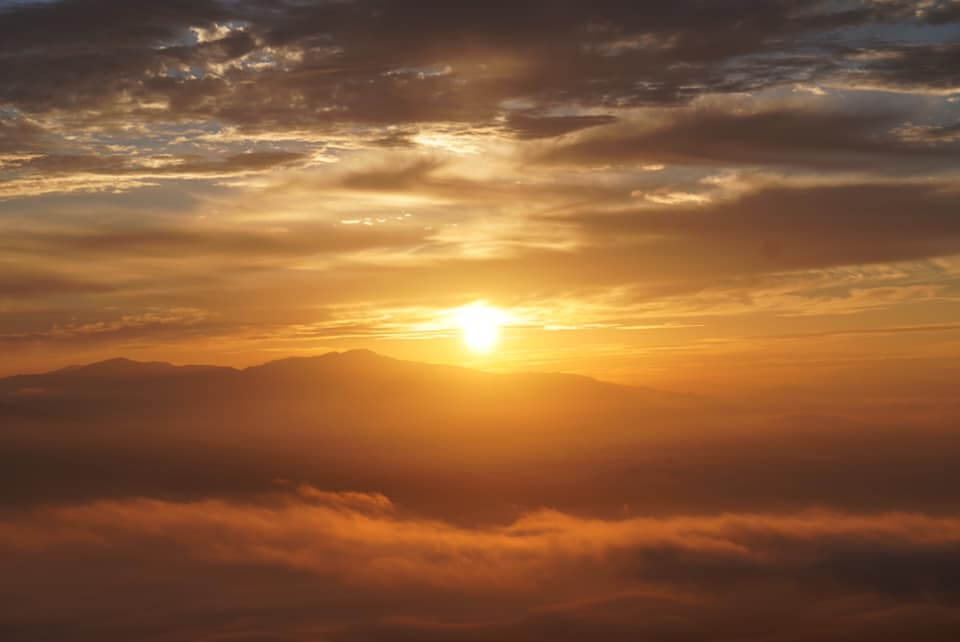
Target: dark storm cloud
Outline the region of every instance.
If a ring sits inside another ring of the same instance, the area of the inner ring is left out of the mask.
[[[488,122],[498,113],[502,100],[515,97],[532,98],[543,105],[560,102],[617,105],[678,102],[708,91],[743,91],[778,83],[830,62],[826,57],[788,56],[799,35],[886,19],[881,6],[837,8],[821,1],[752,3],[736,0],[707,4],[686,1],[669,7],[613,0],[597,3],[535,1],[479,3],[357,1],[315,4],[275,2],[221,4],[210,2],[134,6],[124,2],[71,0],[66,2],[7,9],[0,32],[0,57],[5,61],[0,101],[34,113],[60,108],[92,122],[121,118],[147,120],[214,119],[258,130],[325,126],[342,121],[380,124],[437,121]],[[235,25],[215,40],[193,43],[188,27],[212,27],[214,23]],[[538,135],[567,131],[574,120],[536,122]],[[755,59],[724,66],[746,54],[776,54],[776,60]],[[143,108],[159,101],[169,105],[165,110]],[[521,135],[530,136],[532,123],[517,128]]]
[[[220,63],[230,61],[241,57],[255,50],[257,46],[256,40],[246,31],[235,32],[215,40],[202,42],[194,46],[170,47],[164,50],[165,54],[176,58],[181,62],[188,64]]]
[[[665,164],[712,166],[718,165],[790,165],[825,170],[839,169],[905,171],[904,160],[912,162],[908,167],[920,171],[938,166],[944,169],[954,169],[960,148],[954,145],[936,146],[910,144],[897,138],[891,131],[901,120],[891,114],[833,113],[808,109],[786,108],[748,113],[706,108],[673,114],[664,122],[651,124],[625,123],[588,132],[578,140],[547,147],[539,153],[539,161],[545,163],[588,165],[660,163]]]
[[[584,214],[565,221],[577,224],[594,242],[624,248],[622,253],[637,252],[631,262],[635,268],[663,261],[662,273],[699,271],[771,272],[842,265],[879,263],[948,255],[960,251],[960,219],[957,215],[960,194],[951,189],[920,185],[868,184],[836,186],[764,188],[733,200],[706,205],[658,207],[617,214]],[[696,267],[685,263],[689,256],[697,256]]]
[[[906,11],[912,11],[915,17],[918,15],[925,22],[937,25],[941,25],[960,22],[960,5],[954,0],[933,0],[929,2],[923,2],[918,9],[917,2],[902,2]]]
[[[954,42],[939,44],[907,44],[898,46],[882,47],[861,62],[861,68],[854,73],[838,75],[840,79],[854,86],[861,85],[868,87],[887,88],[896,90],[915,91],[919,93],[940,91],[946,93],[952,93],[960,89],[960,46]]]
[[[546,55],[563,54],[558,61],[588,58],[571,57],[579,48],[601,47],[601,53],[620,53],[616,46],[605,48],[612,41],[637,34],[663,35],[672,39],[670,46],[677,62],[701,61],[761,50],[778,38],[814,30],[837,28],[871,20],[878,15],[875,9],[861,8],[836,9],[820,1],[751,3],[743,0],[728,0],[712,3],[682,2],[669,8],[653,4],[614,0],[586,4],[572,0],[549,2],[537,0],[449,3],[436,0],[416,0],[402,3],[375,1],[325,4],[318,7],[288,5],[288,12],[279,14],[267,32],[267,40],[275,44],[295,42],[317,35],[317,25],[324,24],[329,33],[354,45],[361,57],[378,60],[399,54],[419,63],[434,62],[454,49],[535,53],[544,63]]]
[[[2,62],[0,102],[19,105],[32,112],[56,108],[69,110],[107,106],[122,92],[136,91],[146,72],[160,71],[164,47],[172,45],[184,37],[184,30],[190,26],[210,26],[214,20],[228,20],[230,15],[219,3],[206,0],[198,2],[176,0],[148,7],[114,0],[68,0],[63,2],[19,5],[0,7],[0,58]]]
[[[6,52],[21,51],[27,53],[36,49],[73,51],[84,48],[97,49],[105,47],[158,47],[178,40],[182,36],[181,29],[190,26],[207,26],[216,20],[225,20],[231,17],[224,4],[210,0],[173,0],[151,7],[112,0],[65,0],[60,2],[26,2],[15,5],[0,6],[3,18],[0,22],[0,39]]]
[[[508,128],[516,133],[519,138],[526,139],[549,138],[601,125],[606,125],[616,122],[616,118],[610,115],[580,116],[539,116],[520,113],[512,113],[508,118]]]

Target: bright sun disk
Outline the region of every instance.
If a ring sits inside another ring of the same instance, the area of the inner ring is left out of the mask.
[[[489,306],[482,302],[478,302],[460,309],[457,314],[457,321],[462,330],[464,342],[471,350],[482,353],[488,353],[494,348],[498,341],[500,328],[504,321],[505,317],[504,313],[499,309]]]

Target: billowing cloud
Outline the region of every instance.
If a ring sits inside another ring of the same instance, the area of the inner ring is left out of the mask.
[[[301,495],[248,505],[214,500],[187,503],[153,500],[107,501],[38,510],[20,520],[0,523],[0,545],[7,553],[4,571],[36,564],[31,582],[45,593],[43,601],[11,615],[16,640],[39,640],[60,625],[43,617],[43,612],[71,607],[61,620],[78,640],[113,634],[130,639],[236,636],[252,639],[299,639],[325,630],[334,639],[530,639],[544,629],[558,631],[565,627],[606,637],[638,629],[655,636],[698,636],[719,625],[747,640],[769,639],[770,632],[792,630],[808,640],[833,640],[837,628],[878,639],[896,639],[897,628],[947,630],[956,624],[956,560],[960,531],[956,519],[915,514],[864,515],[817,512],[784,515],[736,514],[593,521],[545,509],[501,526],[471,528],[396,514],[383,496],[309,490]],[[134,603],[146,588],[164,597],[166,618],[113,619]],[[71,595],[74,583],[95,580],[107,619],[89,619],[96,607]],[[225,600],[236,605],[216,620],[197,619],[191,614]],[[190,571],[206,579],[173,592],[170,578]],[[762,613],[744,614],[738,605],[745,595],[763,606]],[[125,573],[120,560],[134,556],[142,561],[139,574]],[[73,581],[56,580],[56,564],[69,564]]]

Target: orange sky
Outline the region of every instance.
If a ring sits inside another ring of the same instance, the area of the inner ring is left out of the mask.
[[[957,642],[960,623],[960,0],[0,0],[0,642]]]
[[[848,369],[902,375],[919,387],[960,358],[960,225],[956,216],[959,95],[954,89],[951,9],[929,2],[912,14],[895,2],[850,2],[806,12],[773,5],[751,9],[729,38],[722,10],[672,14],[616,3],[592,10],[585,5],[543,13],[532,5],[506,22],[476,9],[411,8],[417,19],[366,13],[362,2],[269,12],[257,3],[179,8],[150,22],[152,30],[128,31],[143,15],[125,14],[102,35],[58,31],[59,25],[87,19],[74,5],[2,3],[1,52],[11,76],[0,90],[0,375],[113,357],[246,365],[284,356],[360,347],[400,357],[489,368],[576,371],[619,381],[680,388],[828,380]],[[498,349],[481,359],[464,350],[452,311],[481,300],[508,314]]]

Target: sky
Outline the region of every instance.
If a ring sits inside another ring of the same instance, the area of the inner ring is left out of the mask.
[[[955,642],[960,628],[960,64],[960,0],[162,0],[0,0],[0,640],[7,642],[875,642]]]
[[[0,3],[0,338],[3,374],[40,371],[115,356],[243,366],[283,356],[365,347],[393,356],[506,370],[559,370],[687,390],[737,380],[848,381],[865,368],[925,386],[925,373],[940,371],[960,355],[960,224],[955,214],[960,143],[960,4],[949,0],[690,1],[668,3],[541,1],[458,3],[435,1],[176,1],[148,5],[106,0]],[[507,312],[497,353],[480,358],[462,346],[455,311],[478,300]]]

